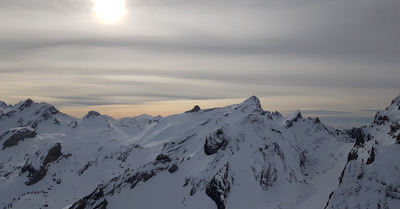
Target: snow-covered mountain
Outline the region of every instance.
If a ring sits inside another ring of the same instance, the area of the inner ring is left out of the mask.
[[[80,120],[62,113],[52,105],[45,103],[36,103],[29,99],[11,106],[0,101],[0,142],[2,146],[0,152],[0,208],[39,208],[80,209],[84,208],[99,209],[109,208],[114,209],[124,208],[147,209],[166,208],[265,209],[283,208],[287,209],[354,208],[397,208],[400,204],[400,163],[396,156],[400,151],[400,95],[386,110],[378,112],[372,125],[346,130],[339,130],[326,126],[317,118],[304,118],[299,110],[287,116],[263,110],[257,97],[253,96],[241,103],[220,108],[202,109],[198,106],[184,113],[165,117],[144,115],[132,118],[114,119],[92,110]]]

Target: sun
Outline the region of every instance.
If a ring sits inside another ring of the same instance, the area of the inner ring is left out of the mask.
[[[125,15],[126,11],[126,4],[125,0],[92,0],[93,6],[94,4],[93,10],[96,17],[103,22],[108,23],[115,23],[119,21]]]

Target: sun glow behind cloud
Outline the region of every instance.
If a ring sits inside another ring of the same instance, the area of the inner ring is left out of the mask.
[[[382,109],[399,93],[399,43],[398,10],[400,1],[382,0],[386,3],[369,0],[299,1],[252,0],[247,1],[217,0],[184,0],[137,0],[133,1],[121,0],[14,0],[2,2],[0,9],[0,26],[3,32],[0,38],[0,99],[12,104],[29,98],[50,103],[66,113],[81,116],[91,109],[116,117],[135,115],[144,113],[164,116],[185,111],[197,104],[203,108],[222,106],[237,103],[252,95],[258,96],[267,110],[288,114],[296,109],[309,110],[303,116],[331,117],[332,110],[346,112],[339,116],[350,118],[369,117],[373,119],[373,113],[357,110],[362,109]],[[354,115],[346,114],[356,110],[361,113]],[[225,102],[214,102],[220,99]]]
[[[122,18],[126,13],[126,4],[125,0],[92,0],[93,6],[94,15],[100,20],[105,23],[115,23],[121,20]]]

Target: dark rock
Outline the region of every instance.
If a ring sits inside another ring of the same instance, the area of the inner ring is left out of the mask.
[[[83,119],[87,119],[96,117],[100,115],[100,113],[96,111],[89,111],[83,118]]]
[[[25,109],[30,107],[34,102],[30,99],[27,99],[26,101],[19,106],[19,110],[21,111]]]
[[[355,146],[359,147],[363,145],[364,145],[365,141],[365,137],[363,132],[362,129],[356,129],[356,137]]]
[[[55,106],[51,106],[45,110],[47,111],[45,112],[49,112],[51,115],[55,115],[55,114],[59,113],[59,110],[54,107]]]
[[[16,112],[17,111],[13,110],[11,111],[10,111],[5,114],[0,114],[0,121],[4,121],[6,119],[10,118],[14,116]]]
[[[168,156],[164,154],[159,154],[156,158],[154,165],[155,164],[162,163],[171,162],[171,158]]]
[[[50,163],[55,161],[62,155],[61,151],[61,147],[62,148],[60,143],[58,143],[48,151],[48,153],[45,158],[43,162],[44,167],[45,166]]]
[[[384,125],[387,121],[388,123],[389,119],[387,115],[380,115],[384,113],[380,112],[378,112],[375,116],[374,120],[374,124],[379,125],[377,126]]]
[[[299,111],[295,118],[294,117],[293,121],[297,122],[298,120],[303,118],[301,113],[299,112],[301,111]]]
[[[277,111],[276,111],[272,113],[272,115],[278,118],[282,118],[283,117],[281,113]]]
[[[12,134],[3,144],[3,150],[8,147],[15,146],[21,141],[22,141],[27,138],[33,138],[37,135],[35,131],[27,128],[24,128],[20,129],[11,131],[12,133]],[[11,132],[9,131],[5,133],[8,134]],[[5,134],[1,137],[2,138],[3,138]]]
[[[389,185],[388,185],[385,191],[385,194],[386,198],[397,199],[395,200],[400,200],[400,188],[397,186],[391,184]]]
[[[349,153],[348,156],[348,160],[347,160],[348,162],[352,160],[357,160],[358,158],[358,153],[357,155],[358,150],[355,146]]]
[[[194,108],[191,109],[191,110],[184,112],[187,113],[191,113],[200,111],[202,109],[197,105],[195,105]]]
[[[218,129],[214,134],[208,137],[206,137],[206,140],[204,146],[204,150],[206,155],[211,155],[215,153],[219,150],[222,149],[222,150],[225,149],[225,148],[228,143],[228,141],[224,134],[223,130],[222,129]]]
[[[347,165],[347,163],[341,173],[340,177],[339,178],[339,184],[340,186],[343,182],[345,172]]]
[[[105,195],[104,196],[103,186],[101,185],[95,189],[92,193],[86,196],[73,204],[69,209],[84,209],[88,208],[99,209],[106,209],[106,207],[108,204],[108,203],[104,197]],[[100,203],[96,205],[96,201],[97,202],[102,199],[103,198],[104,198]]]
[[[313,122],[318,124],[322,122],[320,120],[317,116],[317,118],[315,118]]]
[[[299,110],[297,114],[293,119],[289,120],[287,120],[286,123],[286,128],[289,128],[293,126],[293,124],[303,118],[301,113],[300,112]]]
[[[47,169],[43,166],[42,166],[37,170],[31,165],[26,165],[21,168],[22,173],[26,172],[27,171],[29,172],[28,177],[28,181],[27,181],[24,183],[28,186],[35,184],[41,180],[45,177],[47,173]]]
[[[279,143],[274,142],[273,144],[274,146],[274,152],[280,157],[283,162],[285,158],[285,157],[283,152],[278,144]]]
[[[78,125],[77,121],[72,121],[72,122],[68,124],[68,127],[74,128],[78,127]]]
[[[399,134],[396,139],[396,143],[399,144],[400,144],[400,134]]]
[[[374,162],[375,158],[375,151],[374,147],[372,147],[370,155],[368,159],[367,160],[366,164],[368,165]]]
[[[173,164],[168,170],[169,173],[173,173],[177,171],[179,169],[177,165],[175,164]]]
[[[31,164],[27,164],[22,167],[21,170],[22,173],[28,171],[28,181],[24,182],[27,186],[35,184],[43,179],[47,174],[47,165],[50,163],[55,161],[62,155],[61,150],[61,146],[58,142],[56,145],[51,148],[48,152],[48,153],[44,159],[40,168],[38,169],[34,168]],[[61,179],[57,179],[57,184],[61,183]]]
[[[390,130],[389,135],[394,135],[399,129],[400,131],[400,124],[396,122],[391,125],[390,126]]]
[[[346,130],[346,132],[352,139],[356,139],[359,135],[361,133],[360,130],[361,132],[360,128],[353,128],[349,130]]]
[[[145,182],[151,178],[156,175],[156,171],[152,170],[151,171],[143,172],[139,172],[134,174],[134,175],[129,177],[125,182],[131,184],[130,188],[133,189],[140,181]]]
[[[260,185],[263,189],[266,189],[272,186],[273,184],[277,179],[277,169],[269,162],[268,161],[268,166],[263,166],[262,170],[258,178]]]
[[[304,167],[305,166],[306,158],[305,153],[303,150],[300,155],[300,167]]]
[[[108,202],[105,198],[104,200],[94,207],[93,209],[105,209],[108,207],[106,207],[108,204]]]
[[[332,191],[329,196],[328,200],[324,208],[324,209],[328,209],[327,208],[329,205],[329,203],[334,193],[333,191]]]
[[[218,209],[225,209],[225,201],[229,195],[231,187],[231,182],[233,182],[233,178],[229,178],[229,163],[228,163],[223,166],[212,179],[209,183],[206,188],[206,193],[216,204]]]

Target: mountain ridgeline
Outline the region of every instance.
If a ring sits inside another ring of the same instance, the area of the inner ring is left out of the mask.
[[[298,110],[287,116],[263,110],[257,97],[253,96],[241,103],[220,108],[202,109],[198,106],[181,114],[172,115],[167,117],[143,115],[136,117],[117,119],[92,111],[80,119],[66,115],[48,103],[37,103],[29,99],[10,106],[0,100],[0,142],[2,146],[0,153],[0,208],[121,209],[125,208],[146,209],[157,208],[204,209],[260,209],[290,209],[397,208],[400,204],[400,162],[398,158],[400,151],[400,95],[386,109],[377,113],[373,122],[363,127],[346,130],[339,130],[325,125],[317,118],[306,118]]]

